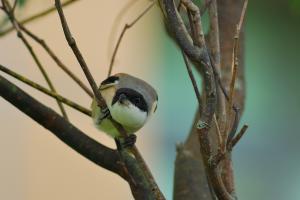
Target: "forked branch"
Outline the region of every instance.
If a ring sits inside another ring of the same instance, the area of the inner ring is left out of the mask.
[[[137,18],[136,18],[130,23],[126,23],[122,30],[122,31],[118,39],[112,55],[110,63],[108,72],[108,76],[110,76],[112,72],[113,67],[115,59],[116,56],[120,45],[123,38],[127,30],[128,30],[132,27],[148,12],[155,4],[156,0],[153,0],[145,10],[139,14]]]
[[[16,20],[11,6],[7,0],[1,0],[4,8],[3,10],[7,15],[12,25],[17,32],[17,36],[21,39],[25,46],[27,48],[35,62],[43,76],[52,92],[56,94],[56,90],[52,82],[49,77],[47,72],[39,59],[37,55],[30,44],[24,36]],[[67,119],[68,119],[67,114],[61,102],[57,100],[57,103],[61,111],[63,116]]]
[[[49,14],[57,10],[56,9],[54,6],[31,16],[20,21],[20,24],[24,25],[26,24],[34,21],[48,15]],[[14,30],[14,27],[11,27],[1,32],[0,33],[0,37],[2,37],[6,35]],[[66,7],[80,0],[68,0],[62,3],[62,7]],[[0,7],[1,9],[1,5]]]

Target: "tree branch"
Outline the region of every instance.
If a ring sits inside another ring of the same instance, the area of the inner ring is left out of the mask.
[[[53,7],[47,9],[31,16],[25,19],[20,21],[20,24],[24,25],[25,24],[29,23],[45,16],[46,16],[56,10],[56,9],[53,5]],[[13,31],[15,29],[12,27],[9,28],[1,32],[0,33],[0,37],[2,37]],[[76,2],[80,0],[68,0],[63,3],[62,2],[62,7],[66,7],[71,4]]]
[[[218,171],[210,165],[210,161],[212,157],[213,150],[210,142],[208,133],[210,129],[216,106],[216,88],[213,70],[211,64],[209,56],[206,47],[203,33],[201,25],[201,17],[199,12],[192,2],[187,0],[182,1],[189,10],[190,7],[190,10],[194,16],[193,25],[197,31],[196,38],[193,43],[198,46],[194,46],[178,13],[175,5],[173,0],[163,0],[164,8],[171,31],[173,32],[177,42],[180,47],[195,64],[197,67],[201,67],[202,74],[204,83],[204,91],[205,96],[200,116],[200,122],[198,128],[198,135],[202,157],[206,170],[208,176],[213,188],[216,195],[219,199],[233,199],[227,191],[223,184],[221,177]]]
[[[69,106],[86,115],[90,117],[91,117],[91,111],[76,103],[60,95],[49,90],[44,87],[17,73],[7,68],[0,64],[0,71],[2,71],[7,74],[32,87],[44,93]]]
[[[62,61],[58,58],[54,52],[47,44],[44,40],[40,38],[32,32],[29,30],[23,25],[19,23],[18,23],[22,31],[23,31],[30,37],[43,47],[44,49],[48,54],[54,61],[68,76],[72,78],[74,82],[75,82],[91,97],[93,97],[93,93],[72,71],[68,69],[66,65],[62,63]]]
[[[139,14],[137,18],[130,23],[126,23],[122,30],[122,31],[119,37],[113,52],[110,63],[108,73],[108,78],[111,75],[115,59],[118,50],[124,35],[125,35],[126,31],[130,29],[133,26],[149,11],[155,4],[156,0],[153,0],[145,10]]]
[[[12,9],[8,1],[6,0],[2,0],[2,3],[4,7],[4,10],[8,17],[11,22],[12,25],[17,32],[17,35],[21,40],[24,44],[26,48],[27,48],[33,59],[47,83],[49,87],[53,93],[56,93],[56,90],[46,71],[40,61],[32,47],[24,36],[20,29],[16,20]],[[61,102],[57,100],[57,103],[61,111],[63,116],[68,120],[68,117],[66,112]]]
[[[47,129],[69,146],[80,154],[93,162],[98,165],[106,169],[118,174],[124,178],[124,173],[122,168],[118,163],[120,162],[118,152],[104,146],[86,135],[51,109],[45,106],[30,96],[12,83],[10,82],[0,75],[0,96],[2,97],[32,119]]]

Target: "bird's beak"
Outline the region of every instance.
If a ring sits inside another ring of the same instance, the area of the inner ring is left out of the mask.
[[[121,104],[125,104],[126,99],[127,101],[127,96],[125,94],[121,94],[119,97],[119,101]]]

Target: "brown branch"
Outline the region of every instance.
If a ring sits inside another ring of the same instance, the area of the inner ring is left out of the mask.
[[[20,24],[24,25],[25,24],[29,23],[36,20],[48,15],[49,14],[56,10],[56,8],[54,7],[52,7],[45,10],[31,16],[25,19],[20,21]],[[2,37],[6,35],[14,30],[14,27],[11,27],[1,32],[0,33],[0,37]],[[68,0],[62,3],[62,7],[66,7],[71,4],[76,2],[80,0]]]
[[[102,167],[120,175],[124,177],[122,169],[118,164],[119,160],[118,152],[114,150],[108,148],[99,143],[86,135],[51,109],[33,98],[18,87],[13,84],[0,75],[0,96],[2,97],[19,109],[22,112],[47,129],[55,135],[61,140],[73,149],[82,155],[96,164]]]
[[[15,19],[14,12],[13,14],[12,9],[8,1],[6,0],[2,0],[2,3],[4,7],[4,10],[12,24],[12,25],[17,32],[17,35],[22,41],[30,53],[35,62],[43,76],[52,92],[56,93],[56,90],[46,71],[38,58],[32,47],[22,33],[20,27],[19,27],[17,22]],[[57,103],[61,111],[63,116],[68,120],[68,117],[66,112],[61,102],[57,100]]]
[[[244,135],[246,132],[248,128],[248,125],[244,125],[240,131],[233,139],[231,142],[229,150],[233,149],[235,146],[240,140]]]
[[[193,86],[195,94],[196,94],[196,99],[197,97],[199,107],[201,107],[202,103],[202,101],[200,91],[198,88],[195,77],[194,77],[191,66],[190,65],[189,61],[185,54],[182,52],[183,57],[184,59],[185,65],[187,70]]]
[[[90,117],[91,117],[91,111],[76,103],[58,94],[53,92],[40,85],[21,75],[7,68],[0,64],[0,71],[1,71],[9,75],[26,84],[44,93],[69,106],[86,115]]]
[[[215,109],[216,103],[216,89],[214,80],[214,76],[209,57],[206,48],[201,23],[201,17],[195,6],[193,6],[191,1],[182,1],[187,8],[191,8],[191,11],[194,16],[193,22],[197,32],[196,37],[197,35],[196,41],[191,41],[190,37],[187,33],[186,28],[183,23],[181,18],[178,13],[175,5],[172,0],[163,0],[164,8],[170,28],[174,35],[180,47],[186,54],[197,66],[197,67],[201,66],[202,76],[203,74],[204,86],[205,102],[203,102],[204,106],[202,108],[200,121],[198,129],[198,134],[200,146],[200,150],[202,154],[203,161],[205,165],[207,174],[209,178],[215,192],[218,198],[223,199],[234,199],[227,192],[222,182],[220,175],[216,169],[211,167],[209,163],[212,155],[212,147],[210,143],[208,134],[213,117]],[[193,45],[193,42],[199,46],[200,48]]]
[[[109,77],[111,75],[115,59],[118,50],[122,40],[127,30],[128,30],[133,26],[155,5],[156,0],[153,0],[145,10],[139,14],[137,18],[135,19],[130,23],[126,23],[122,30],[122,31],[118,39],[112,55],[109,67],[108,76]]]
[[[93,91],[96,100],[98,105],[101,109],[105,109],[106,108],[106,104],[100,93],[96,84],[92,76],[84,59],[77,45],[75,40],[72,35],[70,31],[65,17],[62,9],[62,5],[60,1],[61,0],[55,0],[55,5],[59,15],[61,22],[62,27],[64,32],[65,37],[77,60],[81,67]]]
[[[18,0],[14,0],[14,2],[12,8],[12,9],[13,14],[15,10],[18,2]]]
[[[62,62],[56,55],[54,52],[47,44],[44,40],[40,38],[29,30],[24,26],[22,24],[18,23],[22,31],[23,31],[34,40],[44,48],[44,49],[55,62],[66,74],[70,77],[91,97],[93,97],[93,93],[72,71],[68,69],[68,67],[64,64]]]
[[[237,135],[233,138],[231,142],[227,144],[227,146],[226,151],[222,152],[220,152],[213,158],[212,163],[211,161],[212,166],[217,167],[220,162],[227,157],[225,156],[229,154],[230,154],[235,146],[240,140],[244,135],[248,128],[248,125],[244,125]]]
[[[233,103],[234,92],[235,84],[237,76],[238,66],[238,54],[239,42],[240,32],[243,24],[244,18],[248,3],[248,0],[245,0],[244,3],[240,18],[239,22],[236,28],[236,32],[234,38],[233,50],[232,57],[232,74],[230,83],[229,98],[227,112],[230,120],[232,114],[231,110]],[[230,124],[230,123],[231,122],[227,123]]]
[[[221,69],[221,65],[220,61],[221,57],[220,49],[219,32],[219,28],[218,15],[217,4],[216,0],[206,0],[206,4],[210,3],[208,8],[209,20],[210,26],[208,34],[208,47],[210,50],[212,62],[212,67],[220,74]],[[218,87],[217,88],[217,105],[216,116],[219,126],[218,130],[218,134],[222,138],[218,139],[221,141],[220,145],[220,149],[224,149],[226,145],[225,142],[227,138],[226,131],[225,133],[226,123],[226,105],[224,96],[222,92],[222,90],[219,86],[218,81],[217,82],[218,77],[215,75],[216,82]]]
[[[194,32],[194,36],[193,38],[194,44],[200,47],[201,48],[206,48],[205,46],[204,35],[201,22],[201,16],[200,11],[197,5],[196,5],[190,0],[181,0],[182,3],[191,14],[191,27],[193,27]]]
[[[69,28],[65,17],[63,12],[60,0],[55,0],[55,5],[60,18],[65,37],[67,41],[78,61],[85,74],[85,75],[89,82],[94,94],[97,103],[101,110],[105,110],[107,108],[106,104],[99,91],[93,78],[83,57],[77,45],[75,40],[72,35]],[[130,150],[134,155],[139,164],[139,166],[144,174],[143,178],[147,178],[144,181],[147,185],[152,192],[156,199],[165,199],[163,195],[159,189],[150,171],[138,150],[134,145]],[[127,133],[123,127],[110,117],[110,119],[113,124],[117,129],[123,137],[127,137]],[[136,171],[130,171],[129,167],[125,161],[125,164],[127,168],[130,173],[130,177],[133,177],[133,173],[136,173]],[[134,183],[130,181],[131,188],[136,187]],[[127,151],[122,151],[121,155]],[[135,190],[132,190],[133,194],[135,194]],[[124,159],[126,158],[121,158]]]
[[[193,74],[192,69],[190,65],[189,61],[185,54],[182,51],[182,53],[187,70],[193,86],[196,97],[198,101],[198,105],[200,109],[198,110],[201,110],[202,101],[201,98],[200,91],[197,85],[196,80]],[[222,139],[220,129],[215,115],[214,114],[213,120],[216,127],[217,133],[217,137],[219,141],[219,144],[222,144],[223,138]]]
[[[239,20],[244,1],[226,1],[218,0],[218,15],[220,32],[221,62],[221,72],[222,76],[220,81],[218,82],[222,82],[223,87],[222,90],[225,91],[225,87],[229,89],[230,82],[232,77],[232,59],[233,39],[235,35],[236,25]],[[235,88],[233,106],[237,109],[234,109],[235,116],[231,119],[235,121],[230,124],[238,124],[240,119],[240,115],[242,114],[244,109],[245,95],[246,90],[245,87],[244,64],[244,34],[242,29],[241,31],[240,38],[239,51],[238,49],[239,69],[237,75],[237,82],[240,86]],[[226,159],[222,160],[221,166],[222,170],[221,171],[223,180],[226,187],[229,192],[234,195],[235,191],[234,182],[233,167],[231,159],[231,155],[230,153],[226,155]],[[235,125],[233,125],[229,134],[228,135],[228,142],[230,142],[230,135],[234,135],[236,131],[232,132]],[[226,99],[229,99],[229,95],[227,95]],[[228,115],[226,120],[229,120]]]

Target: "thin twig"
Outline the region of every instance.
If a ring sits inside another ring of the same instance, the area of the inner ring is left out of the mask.
[[[184,59],[185,65],[187,70],[193,86],[195,94],[196,94],[196,97],[198,101],[199,106],[199,110],[201,110],[202,102],[200,91],[199,91],[196,80],[193,74],[192,69],[191,67],[188,59],[184,52],[182,52],[183,57]]]
[[[232,140],[230,145],[230,149],[233,149],[235,146],[240,140],[244,135],[248,128],[248,125],[244,125],[240,131]]]
[[[126,23],[119,37],[113,52],[110,63],[109,67],[108,76],[109,77],[111,75],[113,66],[115,59],[116,55],[122,40],[127,30],[131,28],[133,26],[149,11],[155,4],[156,0],[153,0],[150,4],[144,11],[139,14],[137,18],[130,23]]]
[[[238,55],[239,41],[239,37],[241,29],[243,24],[244,18],[248,3],[248,0],[245,0],[244,3],[240,18],[236,28],[236,32],[234,37],[234,41],[232,59],[232,77],[230,83],[229,102],[229,108],[231,108],[234,94],[234,90],[237,73],[238,61]]]
[[[221,90],[224,96],[226,101],[228,102],[229,100],[229,96],[221,80],[220,74],[218,72],[215,66],[214,60],[210,57],[210,62],[211,60],[213,72],[218,86]],[[232,107],[232,108],[235,114],[234,119],[234,121],[231,129],[228,135],[228,138],[233,137],[236,132],[236,129],[239,122],[239,109],[233,102]],[[227,138],[226,144],[229,140]],[[224,148],[226,145],[225,143]]]
[[[114,50],[115,44],[115,39],[116,33],[117,33],[122,21],[123,17],[127,15],[127,13],[129,13],[131,8],[135,6],[135,4],[139,3],[141,1],[137,0],[128,0],[125,5],[121,8],[114,20],[112,26],[111,30],[110,28],[109,38],[106,40],[109,42],[107,47],[107,51],[109,59],[111,59],[111,56]],[[117,36],[119,36],[118,34]]]
[[[46,94],[67,105],[84,114],[88,116],[91,116],[91,111],[88,109],[56,93],[52,91],[51,91],[44,87],[17,73],[11,70],[0,64],[0,71],[4,72],[4,73],[8,74],[13,77],[22,82]]]
[[[227,109],[227,113],[228,119],[227,126],[226,130],[228,131],[231,121],[232,112],[231,109],[233,105],[234,92],[236,77],[237,79],[238,63],[238,56],[239,40],[240,32],[243,24],[244,18],[248,3],[248,0],[245,0],[238,24],[236,28],[236,32],[234,37],[234,41],[232,57],[232,77],[230,83],[229,97]]]
[[[10,20],[12,24],[12,25],[17,32],[17,35],[22,41],[30,53],[39,69],[41,72],[48,85],[52,92],[56,93],[56,90],[46,71],[38,58],[32,47],[24,36],[18,24],[15,19],[14,13],[12,13],[11,7],[8,1],[6,0],[2,0],[2,3],[4,7],[4,9]],[[61,102],[57,100],[57,103],[61,111],[63,116],[68,120],[68,117],[64,108]]]
[[[54,52],[47,44],[44,40],[40,38],[24,26],[21,24],[19,24],[20,28],[29,36],[44,48],[44,49],[55,62],[60,68],[76,82],[90,97],[93,97],[93,93],[92,92],[77,76],[70,70],[68,68],[57,56]]]
[[[100,106],[101,109],[106,109],[106,104],[100,93],[96,84],[92,76],[84,59],[77,45],[75,40],[72,35],[70,31],[65,17],[62,9],[62,5],[60,1],[61,0],[55,0],[55,5],[59,15],[61,22],[62,27],[64,32],[65,37],[67,41],[82,69],[92,89],[96,99],[98,106]]]
[[[218,154],[214,156],[212,160],[211,161],[211,165],[216,168],[221,161],[225,158],[226,154],[227,154],[231,153],[233,149],[240,140],[244,135],[248,128],[248,125],[244,125],[237,135],[234,137],[230,143],[228,143],[225,151],[218,152]]]
[[[12,6],[12,11],[14,14],[18,1],[18,0],[14,0],[13,7]]]
[[[20,24],[24,24],[23,25],[36,20],[49,14],[56,10],[55,7],[51,7],[47,9],[31,16],[25,19],[20,21]],[[14,27],[11,27],[1,32],[0,33],[0,37],[4,36],[9,33],[13,31],[14,29]],[[62,7],[67,7],[65,6],[71,5],[71,4],[76,2],[80,0],[68,0],[63,3],[62,2]]]
[[[220,60],[221,62],[220,43],[218,15],[217,0],[206,0],[205,3],[209,5],[208,10],[210,27],[208,35],[208,45],[210,49],[211,54],[214,61],[214,66],[218,72],[219,74],[221,70],[221,65]],[[225,99],[222,93],[221,87],[217,87],[217,96],[218,102],[216,115],[218,119],[218,121],[220,125],[220,131],[222,135],[223,141],[226,141],[226,135],[225,131],[226,121],[226,106]],[[225,146],[225,144],[221,144],[221,146]],[[217,79],[216,75],[214,79]]]

